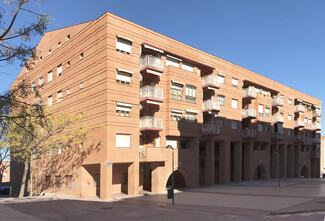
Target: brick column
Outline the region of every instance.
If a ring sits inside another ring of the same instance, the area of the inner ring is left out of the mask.
[[[107,161],[103,163],[101,163],[100,168],[100,198],[103,199],[108,199],[112,198],[112,183],[113,167],[112,165],[108,165]]]
[[[287,177],[289,178],[293,178],[294,176],[294,146],[292,145],[288,145],[287,148]]]
[[[226,141],[220,143],[219,156],[219,160],[220,164],[219,169],[219,183],[223,184],[227,184],[230,183],[230,143],[228,140],[224,140]]]
[[[252,169],[253,159],[253,151],[254,141],[251,141],[244,144],[244,146],[243,155],[244,153],[244,169],[243,167],[244,173],[244,179],[245,181],[249,181],[253,179],[253,175],[254,171],[253,172],[250,170],[254,170]]]
[[[282,146],[282,143],[279,147],[280,155],[279,154],[280,164],[280,177],[283,178],[287,178],[287,144],[283,144]]]
[[[205,150],[206,154],[205,159],[206,160],[205,165],[205,184],[208,185],[214,185],[215,165],[215,151],[214,140],[212,137],[212,139],[206,142]]]
[[[236,142],[234,145],[234,181],[237,182],[241,182],[242,180],[242,153],[242,142]]]
[[[128,166],[128,195],[135,195],[139,194],[139,162],[134,162]]]

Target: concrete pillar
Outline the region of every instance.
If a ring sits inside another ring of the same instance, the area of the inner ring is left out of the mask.
[[[293,178],[294,176],[294,146],[292,145],[288,145],[287,148],[287,177],[289,178]]]
[[[268,159],[267,162],[263,162],[266,168],[266,179],[270,179],[271,177],[271,163],[269,158],[266,159]],[[269,156],[270,158],[271,154],[271,143],[269,142],[266,143],[266,148],[265,153],[266,151],[266,156]]]
[[[138,195],[139,193],[139,162],[133,162],[135,163],[131,163],[128,167],[128,195]]]
[[[220,143],[219,152],[219,160],[220,164],[219,169],[219,183],[224,184],[229,184],[230,182],[230,143],[228,140],[224,140],[226,141]]]
[[[295,178],[299,178],[300,177],[299,164],[300,153],[301,145],[299,144],[297,145],[295,145],[294,148],[294,176]]]
[[[283,178],[287,178],[287,144],[281,144],[280,146],[279,144],[279,149],[280,153],[279,157],[280,161],[280,177]]]
[[[193,177],[191,178],[194,180],[191,180],[187,187],[192,188],[200,187],[199,186],[199,166],[200,168],[199,161],[199,154],[200,138],[198,137],[194,139],[193,143],[194,149],[194,153],[193,157],[194,159],[192,163],[192,169],[191,167]]]
[[[271,147],[271,178],[277,178],[277,174],[278,160],[277,162],[278,158],[277,153],[276,153],[279,149],[279,144],[272,144]]]
[[[253,153],[254,141],[249,141],[251,142],[248,142],[243,145],[244,147],[244,166],[243,171],[244,169],[244,180],[247,181],[253,180],[253,176],[254,170],[252,173],[253,167]]]
[[[216,184],[214,182],[215,170],[214,172],[215,166],[215,151],[214,140],[212,137],[212,139],[206,142],[205,150],[206,154],[205,159],[206,159],[205,166],[205,184],[208,185],[212,185]]]
[[[103,199],[108,199],[112,198],[112,182],[113,168],[112,163],[108,164],[108,162],[102,162],[100,166],[100,198]]]
[[[242,180],[242,142],[236,142],[234,145],[234,182],[241,182]]]

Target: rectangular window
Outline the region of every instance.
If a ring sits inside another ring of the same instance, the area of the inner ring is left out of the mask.
[[[238,87],[238,80],[233,78],[232,79],[232,83],[233,87]]]
[[[131,135],[129,134],[116,134],[116,147],[131,147]]]
[[[65,176],[66,182],[66,188],[72,188],[72,175],[67,175]]]
[[[48,53],[50,56],[51,52],[51,49],[49,49]]]
[[[82,81],[80,84],[80,89],[83,89],[84,86]]]
[[[186,110],[185,115],[185,120],[192,121],[196,121],[196,117],[198,113],[197,111]]]
[[[36,88],[36,86],[35,81],[33,82],[32,83],[31,91],[34,92]]]
[[[238,100],[234,99],[232,99],[232,108],[236,108],[237,110],[238,104]]]
[[[292,114],[289,113],[288,116],[288,120],[292,120]]]
[[[70,66],[70,61],[68,61],[67,64],[67,68],[71,67]]]
[[[288,134],[290,137],[292,133],[291,129],[288,129]]]
[[[193,65],[186,63],[183,62],[182,65],[182,69],[185,70],[192,72],[193,72]]]
[[[178,110],[172,109],[171,112],[171,120],[174,121],[180,121],[182,117],[183,112],[182,110]]]
[[[116,104],[116,115],[124,117],[129,117],[131,114],[132,105],[130,104],[118,102]]]
[[[51,82],[52,80],[52,71],[49,71],[48,74],[48,82]]]
[[[62,64],[60,64],[57,68],[57,75],[58,77],[62,75]]]
[[[81,53],[80,55],[80,59],[83,59],[84,57],[84,53]]]
[[[71,92],[70,89],[67,89],[67,95],[70,95]]]
[[[259,105],[258,108],[259,116],[262,117],[263,117],[264,113],[264,106],[263,105]]]
[[[176,148],[174,149],[178,148],[178,141],[176,140],[166,140],[166,147],[170,145],[171,146],[173,147],[171,148]]]
[[[224,84],[225,80],[225,75],[220,73],[218,73],[217,78],[217,82],[221,83],[219,84]]]
[[[225,104],[225,96],[221,95],[217,95],[217,102],[220,106],[224,106]]]
[[[170,66],[179,67],[179,63],[181,62],[181,59],[180,59],[167,55],[166,62],[166,66]]]
[[[62,91],[63,90],[57,92],[57,102],[61,102],[62,100]]]
[[[288,100],[288,104],[292,105],[290,104],[292,104],[292,99],[290,97]]]
[[[39,87],[42,87],[43,85],[43,77],[42,75],[39,79]]]
[[[269,107],[265,107],[265,117],[270,117],[270,108]]]
[[[62,145],[59,145],[57,148],[57,154],[60,155],[62,154]]]
[[[260,124],[259,122],[258,126],[258,130],[259,132],[263,132],[263,124]]]
[[[118,84],[125,85],[129,85],[131,84],[132,74],[134,73],[120,69],[117,69],[116,72],[116,81]]]
[[[61,188],[61,176],[55,176],[55,186],[57,189]]]
[[[61,46],[61,42],[58,42],[58,48],[62,47]]]
[[[195,103],[196,101],[196,87],[191,85],[186,85],[186,93],[185,91],[186,96],[185,98],[186,102],[188,102]]]
[[[182,100],[182,96],[183,84],[179,82],[176,82],[172,81],[171,90],[171,99],[180,100],[180,101]]]
[[[48,97],[48,106],[52,106],[52,95],[51,95],[49,96]]]
[[[117,36],[116,43],[116,51],[119,51],[123,53],[130,54],[131,52],[132,44],[132,40],[121,36]]]
[[[237,121],[232,121],[231,124],[231,128],[233,129],[237,129],[238,126]]]

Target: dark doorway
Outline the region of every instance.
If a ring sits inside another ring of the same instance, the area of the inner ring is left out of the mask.
[[[300,177],[303,178],[307,178],[308,176],[308,170],[306,166],[304,166],[301,170]]]
[[[263,166],[258,166],[255,171],[254,174],[254,180],[264,179],[266,178],[266,174],[265,170]]]
[[[182,188],[186,188],[186,185],[184,177],[181,172],[180,173],[177,169],[175,172],[174,170],[174,188],[177,189]],[[172,176],[171,174],[167,182],[166,187],[171,187],[172,185]]]

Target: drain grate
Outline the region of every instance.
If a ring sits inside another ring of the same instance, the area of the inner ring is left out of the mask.
[[[114,208],[112,207],[104,207],[100,209],[106,210],[110,210]]]

